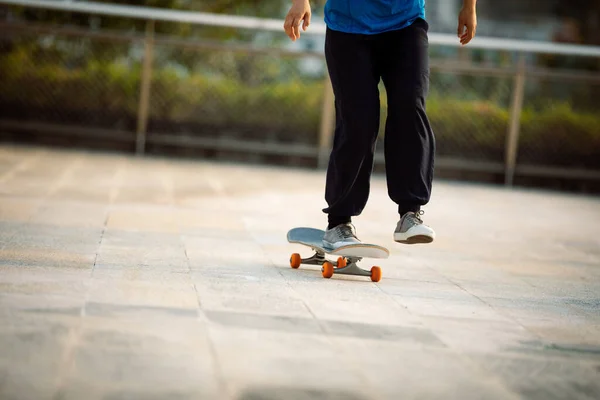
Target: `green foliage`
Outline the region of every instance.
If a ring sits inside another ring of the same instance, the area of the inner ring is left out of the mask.
[[[569,103],[555,103],[548,105],[541,113],[528,109],[524,110],[521,120],[520,146],[521,150],[520,159],[525,162],[535,162],[553,165],[565,165],[583,167],[593,166],[596,168],[600,167],[600,114],[584,113],[574,111]]]
[[[427,104],[427,112],[432,127],[436,135],[438,151],[439,155],[458,155],[487,160],[502,161],[505,139],[509,118],[508,110],[491,101],[485,100],[463,100],[441,95],[434,92],[429,98]]]
[[[121,5],[144,6],[168,9],[214,13],[221,13],[231,15],[244,15],[271,18],[281,18],[285,15],[286,5],[291,4],[289,0],[264,1],[258,0],[222,0],[200,1],[178,0],[147,0],[142,3],[134,0],[103,0],[102,3]],[[145,28],[145,21],[129,18],[111,17],[34,8],[18,7],[11,7],[12,12],[16,17],[32,22],[69,26],[90,27],[96,29],[122,30],[143,32]],[[158,33],[187,37],[194,36],[199,36],[223,39],[241,39],[255,36],[255,32],[246,32],[235,29],[217,28],[199,28],[183,23],[159,22],[156,27]]]
[[[239,77],[196,72],[188,76],[169,66],[161,66],[155,69],[152,83],[151,122],[167,122],[171,133],[181,132],[180,126],[184,125],[193,127],[185,130],[191,134],[219,134],[226,131],[245,131],[253,140],[273,140],[316,144],[321,115],[323,84],[319,81],[307,82],[298,77],[284,82],[267,79],[248,84]],[[4,109],[36,109],[55,108],[66,114],[79,111],[93,113],[110,110],[128,115],[134,120],[137,112],[140,70],[139,64],[130,65],[125,62],[106,62],[90,61],[84,65],[69,69],[53,64],[33,63],[27,48],[22,47],[0,57],[0,70],[8,72],[0,75],[0,116],[10,118],[15,116],[5,114]],[[600,168],[600,114],[578,112],[567,103],[548,103],[544,108],[525,108],[522,117],[519,162]],[[450,95],[433,90],[427,102],[428,114],[438,140],[438,155],[502,161],[509,118],[509,111],[497,102],[478,99],[458,99]],[[383,100],[382,115],[386,113],[386,104]]]
[[[306,84],[296,81],[285,83],[266,83],[250,86],[234,79],[217,79],[200,75],[195,75],[187,79],[182,79],[172,70],[165,68],[155,74],[152,85],[153,101],[150,114],[154,118],[213,126],[254,128],[260,137],[270,131],[279,131],[279,141],[315,142],[320,119],[323,84],[319,82]],[[296,136],[300,132],[304,134],[300,137]]]

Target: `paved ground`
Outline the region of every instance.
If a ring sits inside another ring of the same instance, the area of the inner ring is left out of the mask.
[[[324,280],[317,267],[289,268],[289,254],[303,249],[285,242],[285,231],[297,225],[323,227],[323,173],[261,167],[125,157],[0,146],[0,399],[413,399],[600,399],[600,199],[596,198],[437,181],[425,219],[437,230],[438,241],[428,246],[404,246],[391,242],[396,216],[382,178],[375,179],[368,209],[355,223],[361,238],[390,247],[393,256],[380,262],[384,278],[376,285],[367,279],[340,277]]]

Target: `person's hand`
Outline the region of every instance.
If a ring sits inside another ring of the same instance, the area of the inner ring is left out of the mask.
[[[468,43],[474,38],[476,31],[477,23],[477,19],[475,7],[463,7],[460,12],[458,18],[458,23],[457,34],[459,38],[462,45],[466,45]]]
[[[285,19],[284,28],[285,32],[290,39],[294,41],[300,38],[300,31],[299,27],[301,20],[303,29],[305,32],[310,24],[311,10],[309,0],[293,0],[293,3]]]

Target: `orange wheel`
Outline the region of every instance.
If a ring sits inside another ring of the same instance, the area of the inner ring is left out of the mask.
[[[371,280],[374,282],[379,282],[381,278],[382,274],[381,268],[377,266],[373,266],[371,269]]]
[[[331,278],[333,275],[333,264],[329,262],[325,262],[322,267],[322,274],[324,278]]]
[[[301,264],[301,258],[300,254],[296,253],[294,253],[290,258],[290,266],[295,269],[299,267]]]
[[[342,268],[346,267],[347,263],[347,260],[343,257],[339,257],[337,261],[337,268]]]

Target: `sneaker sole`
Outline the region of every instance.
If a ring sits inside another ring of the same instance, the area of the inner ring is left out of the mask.
[[[395,239],[396,242],[403,244],[425,244],[433,242],[434,239],[432,237],[424,235],[417,235],[410,237],[411,238],[401,240]]]

